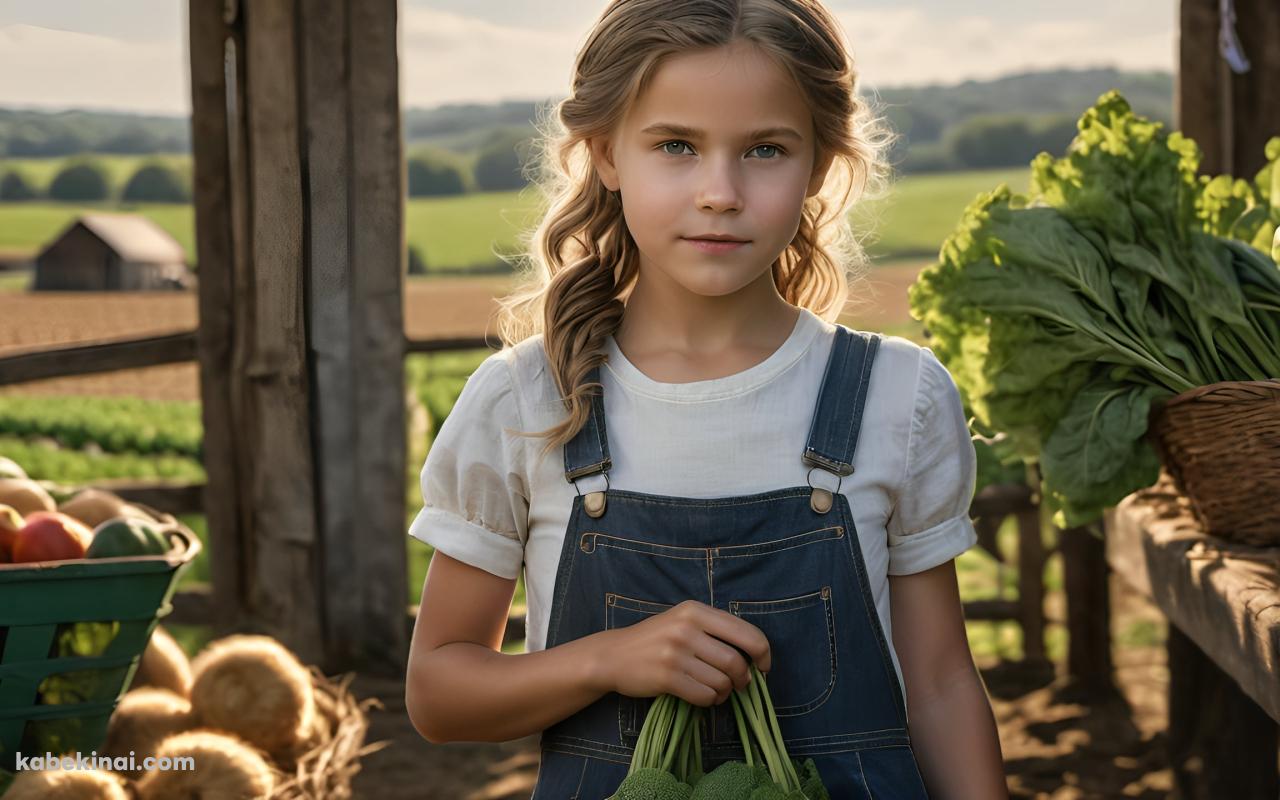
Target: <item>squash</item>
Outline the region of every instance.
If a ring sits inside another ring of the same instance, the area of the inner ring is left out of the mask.
[[[39,511],[57,511],[57,505],[53,498],[45,488],[35,481],[24,478],[0,478],[0,503],[13,507],[24,517]]]

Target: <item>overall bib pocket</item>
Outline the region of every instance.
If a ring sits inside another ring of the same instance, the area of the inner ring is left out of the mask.
[[[811,593],[784,599],[761,601],[730,601],[729,611],[759,628],[769,641],[772,660],[771,670],[766,677],[771,701],[778,717],[795,716],[812,711],[828,699],[835,685],[836,677],[836,637],[831,598],[832,592],[829,586]]]

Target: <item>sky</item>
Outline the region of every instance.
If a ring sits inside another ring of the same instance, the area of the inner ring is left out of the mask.
[[[1039,69],[1103,67],[1175,71],[1178,0],[990,0],[962,3],[951,0],[825,0],[846,31],[863,86],[874,91],[901,85],[950,84]],[[190,109],[185,0],[0,0],[0,107],[84,108],[187,115]],[[606,0],[400,0],[401,97],[405,107],[431,107],[447,103],[545,99],[566,95],[574,55]]]

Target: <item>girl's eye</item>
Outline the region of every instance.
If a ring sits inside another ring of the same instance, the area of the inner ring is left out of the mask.
[[[671,145],[678,145],[688,147],[688,143],[681,140],[673,140],[664,143],[660,146],[665,154],[670,155],[684,155],[684,153],[670,151],[665,148]],[[766,144],[756,146],[753,150],[767,149],[773,151],[775,155],[762,159],[765,160],[773,160],[784,151],[776,145]]]

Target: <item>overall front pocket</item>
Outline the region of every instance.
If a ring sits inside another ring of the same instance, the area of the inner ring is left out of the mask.
[[[614,593],[607,593],[605,598],[606,610],[606,630],[624,628],[671,609],[674,605],[632,598]],[[648,710],[655,698],[634,698],[619,694],[618,716],[620,736],[638,737]]]

